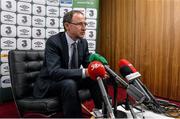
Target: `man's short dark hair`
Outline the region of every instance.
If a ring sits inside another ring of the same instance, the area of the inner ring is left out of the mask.
[[[81,11],[76,10],[72,10],[72,11],[66,13],[63,18],[63,25],[65,30],[66,30],[64,25],[65,23],[66,22],[71,23],[72,22],[72,18],[75,13],[78,13],[84,15]]]

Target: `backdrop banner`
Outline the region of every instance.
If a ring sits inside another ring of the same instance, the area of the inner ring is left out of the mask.
[[[11,95],[6,98],[7,99],[2,98],[4,94],[2,89],[10,88],[11,86],[9,74],[8,59],[8,54],[9,50],[15,50],[13,49],[24,50],[44,50],[46,40],[51,36],[59,32],[64,30],[62,22],[64,14],[71,10],[79,10],[83,12],[86,17],[86,22],[88,23],[85,37],[88,41],[88,44],[90,52],[95,52],[96,48],[97,31],[98,21],[99,0],[0,0],[0,102],[4,102],[2,101],[11,99]],[[6,93],[11,93],[9,89]]]

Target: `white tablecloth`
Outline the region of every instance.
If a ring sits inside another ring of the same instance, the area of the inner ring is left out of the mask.
[[[133,109],[137,117],[137,119],[173,119],[175,118],[169,117],[168,117],[162,114],[158,114],[151,111],[145,110],[143,111],[145,112],[140,112],[139,110],[135,109]],[[128,119],[131,118],[129,119],[133,118],[131,112],[129,110],[125,110],[122,106],[118,106],[117,109],[126,113],[128,118]],[[144,115],[144,118],[143,117]]]

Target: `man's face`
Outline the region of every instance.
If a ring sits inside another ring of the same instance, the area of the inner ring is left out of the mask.
[[[66,26],[67,31],[70,36],[72,39],[83,38],[85,34],[86,29],[86,25],[85,18],[82,14],[78,13],[75,13],[72,18],[72,22],[71,23],[67,23]]]

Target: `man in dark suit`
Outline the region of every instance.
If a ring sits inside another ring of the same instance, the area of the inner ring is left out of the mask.
[[[48,96],[54,95],[59,97],[62,103],[62,107],[63,111],[65,117],[81,117],[81,104],[78,93],[78,89],[85,88],[90,89],[91,95],[94,101],[96,108],[101,108],[102,102],[102,97],[97,81],[92,80],[89,78],[88,69],[87,71],[89,53],[87,40],[83,39],[85,34],[86,26],[85,18],[83,14],[79,11],[71,11],[64,15],[63,24],[66,32],[61,32],[49,38],[46,43],[44,63],[38,79],[35,84],[34,93],[35,98],[42,98]],[[76,49],[76,58],[74,59],[73,53]],[[74,48],[73,44],[78,44]],[[83,68],[79,68],[82,64]],[[72,62],[77,61],[74,63]]]

